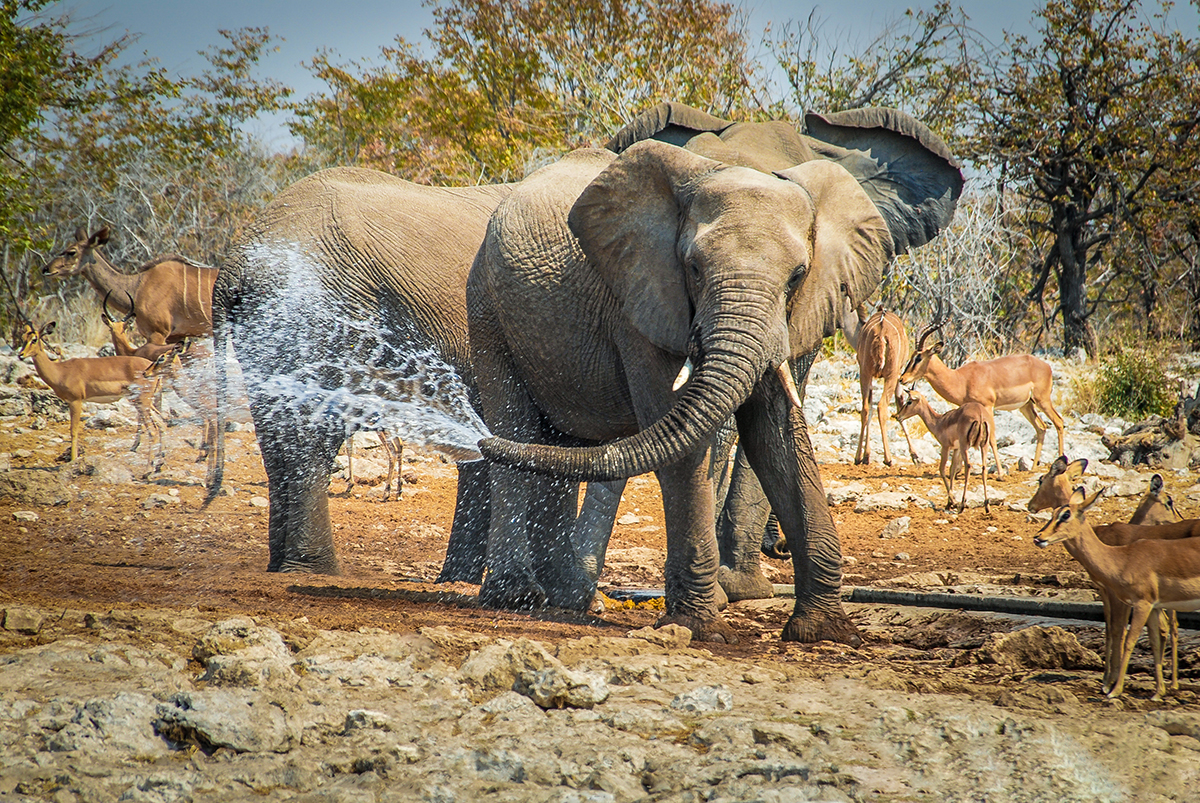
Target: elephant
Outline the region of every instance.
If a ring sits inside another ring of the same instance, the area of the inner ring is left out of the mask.
[[[861,301],[873,291],[894,252],[925,241],[948,221],[961,188],[961,172],[945,151],[931,153],[921,137],[875,125],[876,145],[852,131],[843,145],[823,144],[746,167],[728,157],[737,149],[711,132],[688,137],[686,149],[662,140],[682,136],[662,114],[654,131],[610,150],[580,150],[526,178],[496,209],[467,282],[468,327],[483,416],[493,435],[478,444],[489,461],[492,509],[481,603],[498,607],[587,604],[587,576],[569,559],[574,482],[618,480],[654,470],[661,486],[667,528],[666,611],[659,624],[682,623],[700,640],[736,640],[717,612],[717,562],[713,491],[706,460],[716,429],[733,417],[741,445],[787,539],[796,573],[796,606],[783,632],[784,640],[861,642],[840,604],[840,549],[808,438],[799,393],[823,337],[833,332],[844,293]],[[942,185],[916,177],[917,192],[883,168],[893,160],[900,168],[940,162]],[[868,162],[884,188],[870,189],[841,164],[862,170]],[[874,117],[896,129],[907,119],[886,111]],[[779,142],[788,139],[780,125],[762,124]],[[690,150],[698,136],[709,157]]]
[[[481,579],[487,516],[487,468],[472,447],[483,430],[471,404],[475,390],[467,337],[465,286],[469,268],[494,207],[513,190],[511,185],[443,189],[417,185],[377,171],[335,167],[309,176],[284,189],[257,217],[222,266],[213,291],[215,360],[220,388],[225,389],[227,339],[231,340],[242,368],[269,488],[269,570],[339,574],[327,502],[330,467],[345,437],[357,428],[402,427],[413,440],[440,443],[442,450],[459,457],[458,505],[443,573],[449,579]],[[227,403],[222,389],[216,467],[209,478],[206,505],[218,494],[222,481]],[[431,408],[445,414],[444,422],[427,414]],[[406,398],[420,401],[407,407],[399,403]],[[414,438],[411,426],[427,428]]]

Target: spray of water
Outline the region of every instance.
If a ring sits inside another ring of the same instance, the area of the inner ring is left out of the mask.
[[[296,243],[259,244],[247,249],[248,264],[271,264],[276,282],[273,288],[258,288],[253,314],[237,315],[242,330],[236,338],[246,379],[263,397],[274,399],[272,413],[288,413],[299,421],[314,424],[337,417],[344,421],[348,434],[358,430],[381,430],[401,437],[406,443],[439,451],[458,461],[480,459],[475,443],[490,434],[470,403],[466,384],[414,322],[399,310],[382,310],[362,297],[363,288],[334,284],[335,272],[325,268]]]

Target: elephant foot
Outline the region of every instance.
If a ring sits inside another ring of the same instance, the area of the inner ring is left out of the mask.
[[[588,583],[583,586],[567,586],[555,584],[549,584],[549,592],[546,599],[546,604],[553,607],[579,611],[587,611],[594,600],[597,596],[595,583]]]
[[[451,583],[462,582],[477,585],[481,584],[483,577],[483,566],[461,561],[452,561],[448,558],[435,581],[437,583]]]
[[[708,619],[682,614],[669,614],[656,621],[655,627],[660,628],[670,624],[674,624],[687,628],[692,634],[692,641],[710,642],[730,644],[737,644],[739,640],[730,626],[719,617]]]
[[[739,572],[735,571],[726,566],[720,566],[717,577],[720,588],[724,590],[729,602],[753,599],[766,599],[774,597],[773,585],[758,570]]]
[[[341,575],[342,571],[336,557],[327,557],[329,558],[297,560],[285,560],[277,565],[268,565],[268,572],[293,573],[304,573],[334,575]]]
[[[524,577],[504,578],[489,574],[482,584],[479,594],[479,605],[484,608],[506,610],[535,610],[545,606],[547,599],[546,593],[540,584],[530,578]]]
[[[804,643],[813,643],[821,641],[831,641],[857,648],[863,643],[857,627],[840,608],[836,611],[820,610],[800,614],[794,612],[781,633],[781,640]]]

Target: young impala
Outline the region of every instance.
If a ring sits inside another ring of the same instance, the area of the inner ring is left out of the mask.
[[[19,358],[31,358],[39,376],[69,408],[71,441],[70,459],[73,463],[79,457],[79,438],[82,425],[83,402],[112,403],[129,396],[137,409],[139,431],[132,447],[136,451],[143,428],[149,433],[152,441],[157,440],[158,449],[154,467],[161,466],[163,458],[162,431],[156,417],[153,401],[159,379],[145,376],[145,371],[152,365],[149,360],[132,356],[118,356],[53,360],[47,352],[46,338],[53,332],[56,323],[50,322],[38,330],[28,322],[24,324]]]
[[[943,414],[939,414],[932,409],[923,395],[915,391],[909,391],[903,405],[896,414],[896,418],[901,421],[918,415],[941,445],[939,472],[948,493],[947,509],[953,506],[952,484],[961,463],[965,471],[962,500],[959,505],[959,512],[964,511],[970,475],[969,450],[974,448],[980,451],[985,514],[988,511],[986,448],[992,437],[994,425],[991,409],[974,402],[968,402]],[[954,457],[948,477],[946,471],[946,463],[952,452]]]
[[[1034,541],[1039,548],[1062,542],[1072,556],[1081,563],[1093,581],[1105,588],[1107,595],[1131,607],[1130,624],[1124,635],[1113,681],[1107,692],[1109,698],[1122,694],[1129,661],[1142,629],[1150,624],[1155,667],[1155,699],[1161,699],[1165,691],[1162,666],[1161,638],[1157,637],[1158,617],[1152,615],[1158,610],[1189,611],[1200,610],[1200,538],[1186,537],[1173,540],[1140,539],[1123,546],[1111,546],[1103,543],[1085,518],[1085,514],[1103,493],[1103,488],[1088,500],[1080,487],[1073,492],[1067,505],[1058,508]]]
[[[1048,363],[1031,355],[1011,355],[987,361],[968,362],[956,369],[950,369],[939,357],[945,341],[926,346],[926,341],[946,323],[940,306],[935,321],[922,332],[915,350],[898,380],[909,388],[923,377],[938,395],[950,403],[960,405],[968,401],[977,402],[994,410],[1020,410],[1036,431],[1035,465],[1040,463],[1046,427],[1037,414],[1038,409],[1049,417],[1057,430],[1059,455],[1064,452],[1064,422],[1051,401],[1052,369]],[[996,462],[998,476],[1005,476],[993,434],[990,449]]]

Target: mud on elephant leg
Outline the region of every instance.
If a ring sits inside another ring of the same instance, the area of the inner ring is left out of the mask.
[[[734,451],[732,473],[725,503],[718,514],[716,523],[721,566],[718,571],[718,582],[731,602],[749,599],[764,599],[774,597],[773,586],[761,572],[759,558],[762,548],[763,535],[771,512],[765,494],[742,449],[738,448]]]

